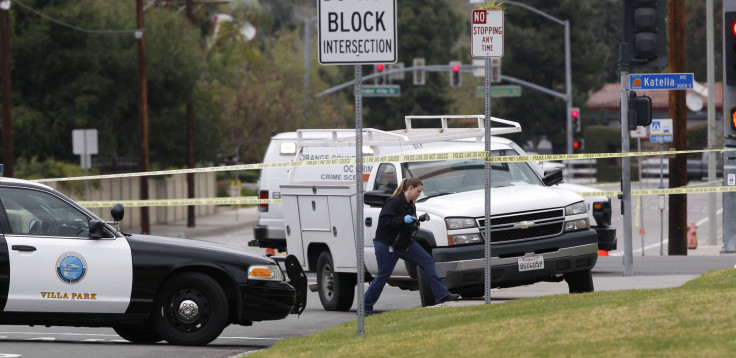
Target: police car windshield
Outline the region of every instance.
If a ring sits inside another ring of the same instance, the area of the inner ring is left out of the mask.
[[[418,201],[426,200],[430,198],[455,193],[479,190],[483,190],[485,186],[484,159],[470,159],[466,160],[419,162],[402,163],[405,177],[417,177],[421,179],[424,185],[424,189]],[[491,188],[511,186],[530,185],[543,185],[540,179],[534,172],[527,163],[491,163]],[[508,156],[519,155],[515,151],[511,150],[492,151],[492,156]]]

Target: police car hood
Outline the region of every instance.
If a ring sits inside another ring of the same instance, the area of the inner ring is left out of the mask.
[[[179,255],[184,256],[189,256],[193,255],[201,257],[206,256],[229,257],[242,263],[251,264],[273,264],[276,262],[265,256],[250,252],[246,250],[220,244],[196,240],[137,234],[132,234],[126,237],[129,242],[135,242],[137,247],[146,248],[153,251],[166,249],[159,254],[175,256]]]
[[[491,215],[498,215],[510,213],[562,207],[578,202],[583,201],[582,197],[571,191],[556,187],[548,187],[537,185],[525,185],[523,186],[513,186],[494,188],[491,192]],[[417,211],[441,214],[443,216],[454,216],[477,217],[484,216],[485,210],[484,189],[439,196],[417,202]]]

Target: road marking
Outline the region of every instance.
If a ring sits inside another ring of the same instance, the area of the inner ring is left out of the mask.
[[[704,223],[710,220],[708,219],[710,218],[706,217],[700,220],[701,221],[696,222],[696,226],[700,226]],[[720,208],[716,213],[716,215],[720,215],[723,211],[722,207],[721,209]]]
[[[53,333],[45,332],[41,333],[31,332],[0,332],[0,334],[15,334],[38,335],[46,335],[46,336],[50,335],[73,336],[100,336],[115,337],[119,337],[118,335],[114,334],[100,334],[78,333]]]

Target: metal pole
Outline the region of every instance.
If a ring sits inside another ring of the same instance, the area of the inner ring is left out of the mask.
[[[644,237],[644,197],[640,195],[637,199],[639,203],[640,225],[639,229],[641,237],[641,246],[642,250],[641,255],[645,257],[644,246],[645,248]],[[641,157],[638,157],[638,165],[639,169],[638,173],[639,181],[639,190],[642,190],[642,161]],[[637,151],[641,154],[641,138],[637,138]]]
[[[660,210],[660,256],[663,256],[663,247],[664,225],[664,195],[659,195],[659,201],[658,206]],[[660,182],[659,189],[664,189],[663,184],[663,170],[664,156],[660,155]],[[659,152],[663,151],[663,144],[661,141],[659,144]]]
[[[707,136],[708,149],[715,149],[716,145],[716,139],[715,100],[714,52],[713,13],[713,0],[706,0],[706,21],[707,47],[706,51],[707,57],[707,75],[708,87],[707,106],[708,138]],[[707,245],[716,245],[717,222],[716,213],[716,193],[708,193],[708,205],[709,231]],[[708,154],[708,181],[712,182],[716,180],[716,153],[712,152]]]
[[[633,259],[632,236],[631,194],[630,181],[630,158],[625,156],[622,160],[622,185],[623,199],[622,206],[624,214],[624,276],[633,276]],[[621,76],[621,127],[622,153],[629,152],[628,112],[629,80],[628,52],[626,42],[621,42],[619,50],[619,68]]]
[[[2,125],[3,133],[2,137],[3,143],[3,175],[6,177],[14,177],[14,172],[13,168],[14,158],[13,133],[12,124],[11,80],[9,38],[9,10],[11,5],[9,0],[4,0],[0,5],[0,53],[1,51],[0,59],[2,71],[1,77],[2,83]]]
[[[362,138],[362,92],[361,83],[362,69],[360,65],[355,65],[355,85],[354,94],[355,98],[356,136],[356,209],[357,217],[355,221],[357,237],[356,249],[357,259],[357,293],[358,297],[357,316],[357,328],[356,335],[361,336],[365,335],[364,324],[364,229],[363,224],[364,216],[363,205],[364,201],[363,194],[363,167]]]
[[[573,97],[572,96],[571,61],[570,52],[570,25],[568,20],[564,20],[565,44],[565,61],[566,83],[566,113],[567,135],[567,153],[572,155],[572,150],[573,134],[571,113]],[[570,164],[568,161],[568,173],[571,173],[570,168]]]
[[[484,224],[485,246],[485,304],[491,304],[491,220],[490,216],[491,210],[491,167],[490,162],[485,161],[485,226]],[[491,85],[490,81],[491,69],[491,58],[485,58],[485,78],[484,82],[485,90],[485,147],[486,155],[490,158],[490,152],[491,142],[490,138],[491,118]]]

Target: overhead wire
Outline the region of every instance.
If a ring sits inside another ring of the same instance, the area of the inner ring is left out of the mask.
[[[47,20],[62,26],[78,31],[93,34],[131,34],[140,31],[146,31],[143,29],[115,30],[111,29],[101,30],[92,29],[88,29],[73,25],[62,21],[45,14],[23,3],[18,0],[10,0],[11,2],[16,4],[22,8],[43,18]]]

